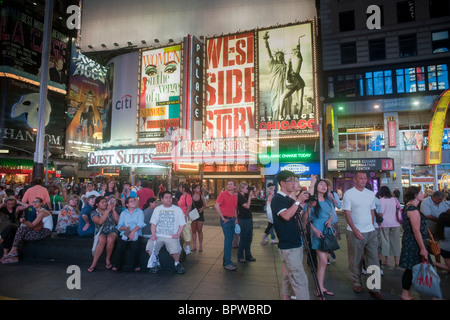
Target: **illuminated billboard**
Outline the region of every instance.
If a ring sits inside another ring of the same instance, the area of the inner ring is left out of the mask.
[[[180,119],[181,74],[181,55],[182,49],[180,44],[172,46],[148,50],[142,50],[140,59],[139,92],[139,101],[137,131],[138,144],[145,144],[157,141],[168,141],[172,140],[179,135]]]
[[[82,157],[95,150],[101,148],[103,139],[104,126],[107,126],[105,112],[109,103],[109,87],[107,73],[108,69],[79,52],[73,46],[70,68],[68,99],[68,103],[66,115],[66,130],[65,153],[68,156],[77,156]]]
[[[254,51],[254,32],[245,33],[206,39],[206,106],[204,116],[204,139],[235,139],[247,137],[255,137],[255,74]]]
[[[280,138],[315,137],[319,134],[313,130],[314,126],[318,121],[318,88],[315,63],[314,22],[310,21],[304,23],[274,28],[258,30],[258,80],[259,98],[258,103],[259,107],[258,121],[259,135],[277,133]]]

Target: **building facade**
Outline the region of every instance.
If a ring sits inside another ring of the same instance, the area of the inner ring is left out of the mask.
[[[442,93],[449,89],[450,39],[450,10],[448,1],[378,1],[374,9],[371,1],[323,0],[320,4],[321,35],[323,55],[323,71],[322,80],[324,113],[326,117],[325,138],[325,163],[328,175],[333,178],[335,188],[347,189],[352,186],[353,171],[360,169],[369,172],[369,180],[375,190],[384,185],[400,189],[417,183],[425,188],[436,188],[441,177],[449,170],[448,129],[444,130],[442,145],[442,164],[435,166],[427,165],[427,147],[430,125],[436,103]],[[448,127],[449,117],[444,120]]]

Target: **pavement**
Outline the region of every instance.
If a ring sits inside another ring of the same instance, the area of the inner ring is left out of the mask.
[[[252,254],[256,258],[255,262],[238,263],[238,271],[227,271],[222,267],[223,245],[223,235],[216,212],[210,206],[205,212],[203,252],[193,251],[183,263],[186,273],[181,275],[167,270],[153,275],[146,271],[125,273],[106,270],[103,263],[99,263],[96,271],[92,273],[86,272],[89,265],[73,263],[73,265],[53,262],[37,263],[26,262],[10,265],[0,265],[0,299],[39,300],[167,300],[194,303],[219,300],[224,301],[252,300],[277,301],[281,300],[281,276],[282,264],[278,252],[277,245],[269,244],[264,246],[260,244],[261,236],[267,224],[265,213],[254,213],[254,233],[252,247]],[[325,285],[327,289],[334,292],[335,296],[327,296],[326,300],[374,300],[364,284],[362,293],[353,293],[348,267],[345,234],[346,223],[344,217],[340,213],[339,221],[343,236],[340,242],[341,247],[336,253],[336,260],[331,262],[326,269]],[[402,269],[393,267],[383,267],[382,292],[386,300],[400,300]],[[444,299],[450,298],[450,273],[439,271]],[[311,276],[311,270],[305,260],[304,266],[309,278],[311,299],[316,301],[314,280]],[[420,295],[412,290],[412,295],[419,300],[431,300],[430,297]],[[232,260],[237,262],[237,249],[233,248]],[[368,276],[363,276],[362,282],[366,283]]]

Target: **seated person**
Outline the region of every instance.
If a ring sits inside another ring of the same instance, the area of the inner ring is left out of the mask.
[[[16,232],[19,226],[19,213],[23,210],[29,206],[22,203],[11,196],[6,199],[3,204],[0,205],[0,244],[2,244],[4,252],[3,256],[0,260],[0,263],[6,255],[9,250],[11,249]]]
[[[175,270],[180,274],[184,274],[184,269],[179,262],[180,256],[182,249],[180,242],[180,238],[186,222],[183,212],[179,207],[172,204],[172,193],[166,190],[162,195],[162,205],[156,207],[151,218],[151,238],[147,241],[146,251],[150,256],[152,262],[154,257],[155,262],[150,265],[150,273],[157,273],[161,268],[157,257],[161,248],[165,245],[166,249],[175,261]]]
[[[147,200],[146,205],[145,203],[143,207],[144,219],[144,223],[146,223],[146,225],[142,230],[142,234],[144,238],[150,238],[151,236],[151,227],[150,220],[152,216],[153,212],[157,205],[156,199],[153,197]]]
[[[66,235],[70,235],[77,234],[77,230],[80,216],[79,211],[79,198],[75,195],[70,196],[68,204],[63,207],[63,209],[59,212],[58,217],[56,228],[56,232],[61,235],[65,234]]]
[[[133,265],[135,271],[141,271],[138,265],[139,261],[139,255],[140,237],[142,234],[142,229],[145,225],[143,211],[138,206],[136,198],[132,197],[128,197],[125,202],[126,209],[121,212],[117,228],[120,232],[120,238],[118,242],[115,258],[112,270],[117,271],[122,268],[123,263],[127,249],[129,249],[128,255],[132,257]]]
[[[19,261],[18,257],[22,246],[24,241],[35,241],[50,237],[52,233],[53,225],[53,220],[50,212],[43,208],[43,199],[39,198],[35,198],[32,202],[32,206],[33,206],[37,213],[36,219],[32,222],[26,221],[25,218],[20,218],[21,226],[17,230],[13,243],[11,250],[7,253],[2,262],[3,264],[12,263],[16,263]],[[30,206],[27,203],[26,206]]]
[[[78,235],[81,237],[91,237],[94,235],[95,227],[93,220],[92,222],[91,214],[94,209],[96,196],[92,195],[88,197],[88,198],[86,206],[81,210],[80,217],[78,225]]]

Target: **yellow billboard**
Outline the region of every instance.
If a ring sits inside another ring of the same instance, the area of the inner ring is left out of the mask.
[[[428,144],[427,149],[426,164],[434,165],[441,164],[442,142],[443,132],[445,124],[446,113],[450,102],[450,90],[446,90],[446,91],[442,93],[437,102],[435,106],[433,112],[433,116],[429,128]]]

